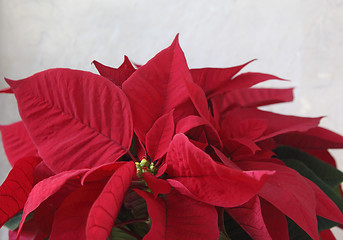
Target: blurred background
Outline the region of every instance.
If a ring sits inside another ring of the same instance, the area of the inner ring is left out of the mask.
[[[160,0],[116,0],[112,1],[100,0],[33,0],[29,1],[11,0],[0,0],[0,88],[7,87],[3,77],[15,80],[25,78],[35,73],[49,68],[64,67],[95,72],[95,67],[91,65],[93,59],[110,66],[118,66],[122,63],[124,54],[136,63],[143,64],[171,43],[176,34],[180,32],[180,44],[186,56],[190,68],[211,67],[227,67],[241,64],[253,59],[259,59],[245,68],[245,71],[255,71],[273,74],[291,81],[283,82],[270,81],[263,85],[282,88],[295,87],[295,102],[275,105],[267,108],[276,112],[304,116],[327,116],[321,121],[321,125],[343,135],[343,0],[239,0],[193,0],[176,0],[172,1]],[[8,124],[20,120],[14,96],[0,93],[0,124]],[[1,144],[0,151],[0,183],[4,181],[10,169]],[[343,170],[343,151],[337,150],[333,152],[338,162],[339,168]],[[338,239],[343,239],[343,232],[335,228],[334,233]],[[1,230],[0,239],[7,239],[7,231]]]

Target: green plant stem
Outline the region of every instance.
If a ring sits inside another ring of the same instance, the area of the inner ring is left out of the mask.
[[[118,226],[118,228],[130,235],[134,237],[139,240],[142,240],[142,237],[141,237],[135,233],[131,231],[120,226]]]

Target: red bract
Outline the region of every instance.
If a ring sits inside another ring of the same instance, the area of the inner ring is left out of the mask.
[[[101,76],[82,71],[66,69],[51,69],[18,81],[6,80],[11,88],[0,90],[0,93],[14,93],[17,100],[22,122],[0,127],[5,150],[13,169],[0,189],[0,224],[11,226],[10,239],[180,239],[242,239],[248,237],[259,240],[274,239],[318,238],[333,239],[328,229],[343,223],[343,199],[339,194],[339,185],[343,180],[343,174],[335,168],[335,161],[327,150],[331,148],[343,148],[343,137],[328,130],[318,127],[321,118],[309,118],[283,115],[261,110],[256,107],[293,100],[292,89],[250,88],[255,84],[272,79],[284,80],[273,75],[261,73],[238,73],[250,62],[231,68],[213,68],[189,69],[184,54],[179,45],[177,36],[171,45],[159,53],[144,65],[135,68],[126,56],[122,65],[118,68],[109,67],[93,61]],[[22,211],[21,221],[16,220]]]

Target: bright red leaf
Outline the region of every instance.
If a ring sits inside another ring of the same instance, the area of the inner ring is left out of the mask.
[[[136,168],[134,162],[128,162],[117,170],[108,181],[103,190],[92,206],[89,213],[87,223],[86,229],[86,233],[87,239],[96,239],[100,240],[102,239],[106,240],[110,233],[120,210],[123,202],[124,197],[131,183],[132,178],[136,175]]]
[[[160,117],[168,113],[177,106],[187,100],[189,97],[184,81],[192,81],[192,80],[184,55],[178,43],[178,37],[176,37],[172,45],[159,53],[147,63],[138,69],[131,76],[128,80],[123,83],[123,90],[127,96],[131,106],[134,124],[135,126],[135,131],[139,139],[144,140],[146,134]]]
[[[30,192],[33,186],[33,174],[35,166],[42,160],[37,157],[26,157],[18,160],[15,164],[4,182],[0,187],[0,227],[19,212],[21,211],[24,206]]]
[[[169,183],[166,180],[157,178],[156,176],[148,172],[143,172],[142,175],[148,186],[152,191],[154,195],[155,199],[158,195],[159,194],[167,194],[171,191],[171,187]]]
[[[269,176],[274,172],[268,171],[259,171],[245,172],[225,166],[212,160],[210,156],[192,144],[184,134],[176,134],[167,153],[166,162],[168,166],[166,172],[169,176],[168,182],[181,193],[196,200],[204,202],[215,206],[230,207],[234,207],[243,204],[253,197],[261,188]]]
[[[209,68],[191,69],[190,72],[192,76],[194,82],[198,85],[203,89],[207,96],[212,95],[213,95],[220,90],[223,85],[228,84],[229,81],[243,68],[254,60],[253,60],[238,66],[226,68]]]
[[[225,85],[221,86],[216,92],[206,97],[211,98],[215,96],[220,94],[238,89],[251,87],[252,86],[258,83],[273,79],[278,80],[285,80],[280,78],[273,75],[261,73],[253,72],[249,72],[238,75],[230,81],[225,83]]]
[[[153,125],[151,129],[147,132],[145,141],[146,145],[147,152],[152,161],[156,161],[155,160],[160,158],[166,154],[168,148],[174,134],[174,130],[175,126],[174,127],[173,111],[170,112],[162,116],[158,119],[156,121]]]
[[[93,167],[116,160],[123,155],[130,146],[132,137],[132,125],[130,107],[126,97],[120,89],[103,77],[88,72],[66,69],[53,69],[42,72],[20,81],[6,80],[14,91],[18,102],[19,111],[27,129],[40,154],[49,168],[56,172],[87,167]]]
[[[93,63],[97,69],[101,76],[105,77],[120,87],[122,86],[123,82],[127,80],[135,70],[127,56],[124,56],[124,61],[120,67],[118,68],[114,68],[106,66],[96,61],[93,61]]]

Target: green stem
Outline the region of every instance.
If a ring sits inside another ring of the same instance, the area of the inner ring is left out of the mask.
[[[118,228],[130,235],[134,237],[139,240],[142,240],[142,237],[141,237],[135,233],[129,230],[122,227],[118,226]]]

